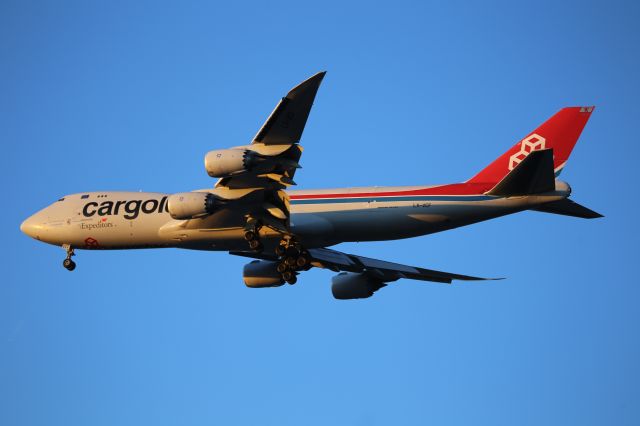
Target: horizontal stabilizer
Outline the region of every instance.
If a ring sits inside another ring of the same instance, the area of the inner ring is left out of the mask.
[[[563,199],[565,200],[556,201],[544,204],[537,207],[531,210],[549,213],[569,216],[590,219],[603,217],[604,216],[568,199]]]
[[[537,194],[555,190],[555,182],[553,156],[553,149],[546,149],[532,152],[525,158],[512,170],[494,187],[486,194],[500,196],[513,196]]]

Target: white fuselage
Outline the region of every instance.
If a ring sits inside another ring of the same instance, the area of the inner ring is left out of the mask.
[[[556,180],[556,191],[534,196],[498,197],[481,194],[448,195],[429,190],[436,187],[377,187],[303,191],[289,191],[291,231],[306,248],[325,247],[343,242],[401,239],[438,232],[528,209],[544,203],[566,198],[570,192],[568,185]],[[232,208],[221,209],[204,218],[187,220],[173,220],[167,210],[166,199],[169,194],[134,192],[92,192],[68,195],[25,220],[21,227],[24,232],[41,241],[57,245],[68,244],[75,248],[100,249],[121,249],[174,247],[205,250],[238,251],[248,250],[243,236],[245,221],[243,212]],[[281,235],[264,226],[260,234],[266,245],[276,244]]]

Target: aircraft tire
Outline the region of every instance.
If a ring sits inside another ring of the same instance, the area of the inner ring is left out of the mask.
[[[69,259],[65,259],[63,262],[63,267],[68,270],[71,271],[75,270],[76,264],[73,260]]]
[[[283,262],[282,262],[278,264],[276,268],[277,272],[282,274],[286,272],[288,268],[287,265]]]
[[[292,271],[288,270],[282,273],[282,277],[287,283],[292,284],[296,282],[297,280],[295,273]]]
[[[297,278],[294,274],[289,280],[286,280],[287,283],[291,285],[293,285],[297,283]]]
[[[296,267],[300,269],[302,269],[308,265],[309,263],[309,259],[307,255],[303,254],[296,259]]]
[[[286,265],[290,267],[292,267],[296,265],[297,259],[298,258],[292,257],[287,257],[285,260]]]

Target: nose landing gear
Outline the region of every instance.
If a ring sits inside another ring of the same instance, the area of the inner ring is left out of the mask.
[[[63,262],[63,267],[69,271],[73,271],[76,267],[76,263],[70,258],[75,255],[74,250],[69,244],[63,244],[62,247],[66,252],[67,256]]]

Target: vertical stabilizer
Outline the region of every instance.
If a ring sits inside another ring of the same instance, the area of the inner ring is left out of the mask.
[[[553,168],[556,176],[562,171],[582,131],[595,107],[568,107],[562,109],[485,168],[467,182],[472,183],[498,183],[527,157],[533,151],[553,149]]]

